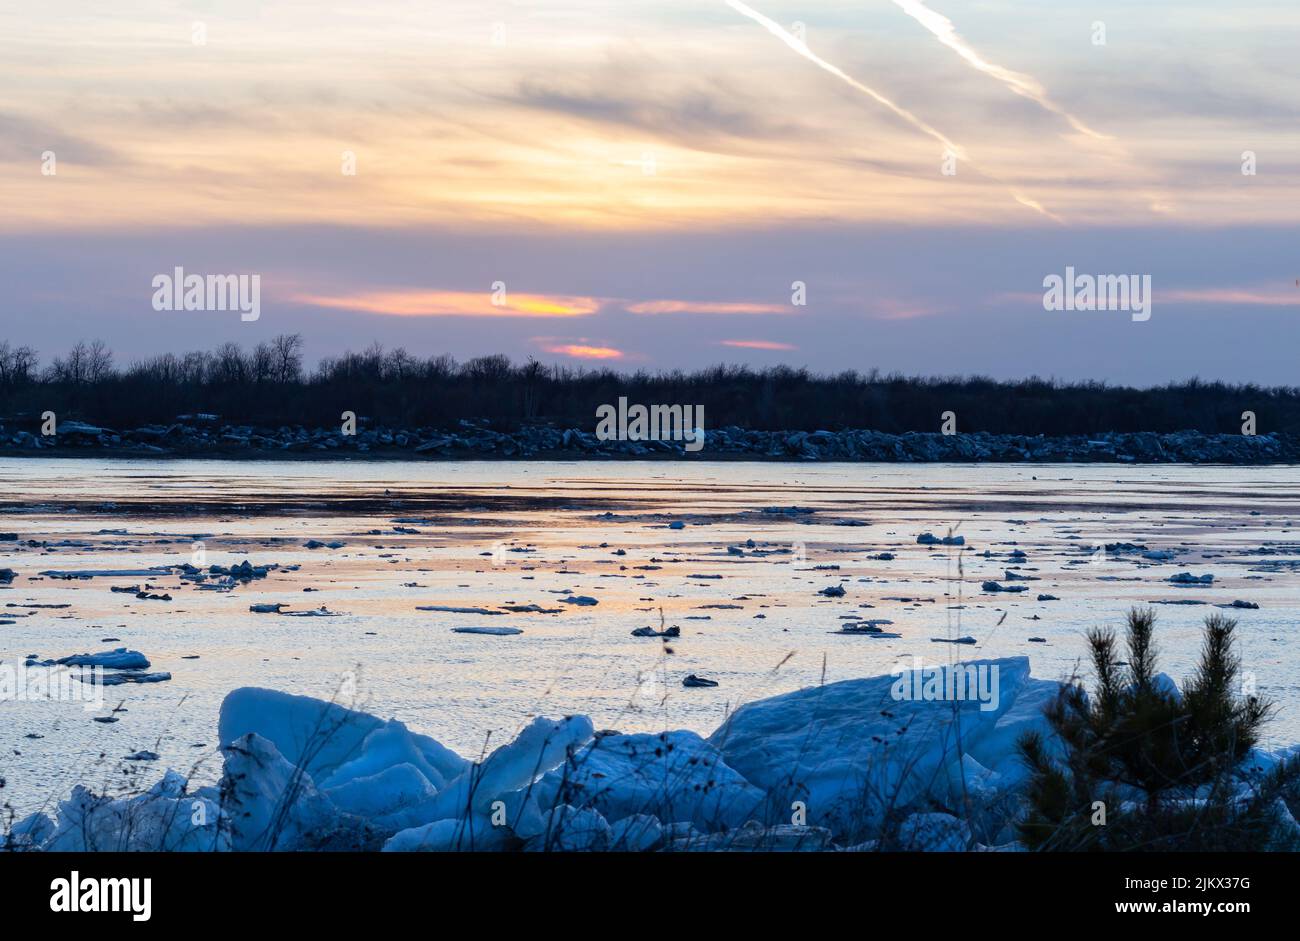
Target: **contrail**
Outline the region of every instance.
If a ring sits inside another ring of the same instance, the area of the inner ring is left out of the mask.
[[[1021,193],[996,177],[990,177],[1007,186],[1013,197],[1020,204],[1040,213],[1058,223],[1065,224],[1063,219],[1059,216],[1043,207],[1041,203]]]
[[[939,131],[879,93],[848,75],[840,69],[815,54],[800,40],[779,24],[750,7],[741,0],[725,0],[728,6],[758,23],[796,52],[813,63],[884,106],[909,124],[941,143],[959,159],[965,160],[973,169],[1007,188],[1010,194],[1016,202],[1062,224],[1063,220],[1036,201],[1022,194],[1003,180],[988,172],[981,170],[965,153],[963,149]]]
[[[806,44],[777,23],[739,0],[726,0],[727,5],[758,23],[802,56],[890,110],[896,115],[919,130],[940,142],[960,159],[966,159],[963,150],[939,131],[879,93],[848,75],[840,69],[813,53]]]
[[[1078,132],[1098,140],[1111,140],[1108,136],[1095,131],[1051,100],[1042,86],[1031,77],[989,62],[979,55],[956,31],[953,23],[946,17],[926,7],[921,0],[893,0],[903,11],[915,19],[943,44],[951,49],[974,68],[999,80],[1016,93],[1035,102],[1045,109],[1063,118]]]

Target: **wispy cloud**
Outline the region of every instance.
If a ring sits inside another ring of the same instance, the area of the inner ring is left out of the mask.
[[[14,113],[0,111],[0,162],[23,162],[33,166],[45,150],[53,151],[66,164],[82,164],[92,166],[114,166],[123,159],[112,147],[82,135],[72,133],[57,124]]]
[[[945,312],[946,308],[942,306],[923,302],[885,298],[877,298],[871,304],[872,312],[876,319],[889,320],[907,320],[935,315]]]
[[[723,340],[720,345],[734,348],[769,351],[792,351],[798,348],[791,344],[773,341],[759,340]]]
[[[1159,303],[1179,303],[1196,305],[1219,306],[1281,307],[1300,306],[1300,283],[1286,285],[1207,287],[1166,289],[1156,285],[1153,290],[1154,300]],[[1005,302],[1026,303],[1038,306],[1043,300],[1042,292],[1001,292],[992,296],[989,303],[993,305]]]
[[[794,222],[1022,225],[1046,209],[1078,225],[1148,224],[1153,206],[1176,205],[1180,224],[1293,224],[1300,214],[1293,131],[1299,81],[1287,58],[1297,16],[1271,8],[1227,21],[1212,0],[1189,0],[1172,19],[1156,4],[1125,5],[1122,42],[1095,48],[1082,20],[1026,14],[1019,4],[919,0],[871,5],[837,0],[627,3],[613,15],[596,0],[503,4],[504,41],[493,42],[481,0],[444,0],[435,6],[398,0],[333,0],[329,16],[303,16],[303,4],[226,0],[203,48],[190,42],[190,16],[171,0],[127,4],[109,16],[89,0],[44,7],[0,5],[0,87],[23,90],[0,111],[0,234],[58,230],[117,234],[160,227],[197,230],[233,223],[367,226],[400,229],[447,225],[546,227],[558,233],[676,231],[701,224],[720,231]],[[1072,129],[1050,106],[1067,112],[1080,126],[1115,135],[1102,148]],[[1235,164],[1244,149],[1259,153],[1259,178],[1242,178]],[[941,177],[939,151],[968,154],[955,178]],[[790,35],[795,14],[812,28],[807,44]],[[57,153],[58,175],[40,173],[45,150]],[[159,74],[177,79],[160,91]]]
[[[542,347],[547,352],[578,359],[599,360],[619,360],[625,356],[624,352],[615,348],[580,344],[550,344]]]
[[[436,291],[420,290],[382,290],[338,295],[294,294],[287,298],[290,302],[309,306],[391,316],[513,317],[518,318],[579,317],[596,313],[600,308],[600,300],[591,297],[508,293],[496,303],[491,292]]]
[[[628,304],[625,309],[633,314],[668,314],[685,313],[726,315],[741,314],[755,314],[759,315],[792,313],[795,309],[788,305],[745,302],[724,302],[681,300],[656,300]]]
[[[546,83],[530,78],[523,80],[512,94],[499,96],[501,101],[539,111],[574,117],[598,125],[605,124],[647,132],[657,138],[676,141],[690,148],[715,145],[720,137],[755,139],[780,139],[798,133],[802,126],[798,121],[763,117],[736,104],[738,97],[722,78],[713,76],[701,87],[690,86],[664,91],[655,85],[663,77],[634,72],[614,86],[599,84],[594,88]],[[598,82],[601,76],[582,76],[590,83]]]
[[[1246,288],[1240,287],[1179,289],[1166,291],[1156,290],[1155,295],[1158,300],[1197,304],[1267,306],[1300,306],[1300,284],[1280,287]]]

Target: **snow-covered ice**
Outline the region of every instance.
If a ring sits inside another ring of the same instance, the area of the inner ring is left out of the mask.
[[[330,702],[258,688],[240,688],[227,695],[218,722],[223,771],[219,784],[191,789],[184,777],[171,769],[148,791],[120,797],[98,795],[79,785],[51,816],[39,813],[17,821],[0,840],[0,848],[19,850],[316,850],[729,851],[899,848],[929,850],[1018,849],[1011,836],[1027,774],[1017,754],[1017,740],[1028,730],[1042,733],[1049,748],[1059,748],[1042,713],[1060,691],[1060,683],[1030,677],[1027,657],[900,669],[889,675],[825,684],[742,705],[708,739],[686,730],[631,734],[595,731],[587,716],[535,717],[516,737],[478,761],[468,760],[404,725]],[[1255,750],[1239,770],[1243,782],[1260,777],[1287,754]]]

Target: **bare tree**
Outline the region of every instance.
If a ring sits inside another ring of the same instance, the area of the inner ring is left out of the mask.
[[[280,334],[271,341],[273,360],[273,373],[276,381],[285,384],[299,381],[302,373],[302,337],[298,334]]]
[[[145,380],[158,385],[174,385],[180,380],[179,361],[175,355],[170,353],[166,353],[161,355],[133,363],[127,370],[128,377]]]
[[[76,384],[84,381],[85,365],[88,351],[84,340],[79,340],[68,353],[65,358],[56,357],[52,362],[49,368],[48,373],[51,379],[56,382]]]
[[[28,346],[13,347],[8,341],[0,341],[0,387],[10,388],[24,385],[30,381],[38,361],[36,350]]]
[[[384,364],[384,379],[391,381],[402,381],[414,375],[417,367],[417,362],[404,348],[400,347],[387,353]]]
[[[228,342],[219,347],[212,356],[210,379],[215,383],[234,385],[245,381],[249,373],[248,363],[238,343]]]
[[[260,384],[270,381],[275,375],[275,354],[271,345],[264,343],[259,343],[254,349],[249,359],[250,374],[253,381]]]
[[[374,341],[370,346],[357,357],[357,366],[359,374],[369,379],[376,380],[382,380],[385,357],[384,349],[378,341]]]
[[[441,354],[435,357],[430,357],[426,362],[424,371],[427,379],[446,380],[455,375],[459,367],[455,358],[447,354]]]
[[[86,350],[85,375],[85,383],[98,383],[111,376],[113,371],[113,355],[103,340],[95,339]]]
[[[73,384],[90,384],[99,382],[112,375],[112,353],[103,341],[97,339],[88,344],[85,340],[80,340],[74,345],[65,358],[54,358],[47,374],[52,381]]]
[[[35,373],[39,361],[37,351],[29,346],[22,346],[15,349],[11,354],[10,365],[12,378],[15,385],[24,385],[31,381]]]
[[[546,370],[544,366],[534,357],[530,357],[520,373],[524,383],[523,396],[523,403],[524,417],[530,420],[535,418],[538,408],[540,385]]]
[[[511,374],[512,365],[508,357],[500,354],[475,357],[466,364],[462,373],[479,382],[502,381]]]
[[[197,351],[185,354],[181,362],[181,370],[184,382],[193,385],[202,385],[206,380],[211,370],[211,356],[205,352]]]

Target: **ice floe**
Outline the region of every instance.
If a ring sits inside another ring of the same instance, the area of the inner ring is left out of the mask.
[[[95,653],[84,653],[67,656],[53,660],[48,660],[37,663],[30,657],[26,665],[54,665],[88,667],[102,667],[106,669],[133,670],[147,669],[152,665],[147,657],[140,652],[120,647],[112,650]]]
[[[1019,848],[1012,838],[1027,775],[1016,745],[1025,732],[1039,732],[1050,750],[1060,749],[1043,714],[1060,692],[1060,683],[1030,677],[1028,657],[900,668],[892,674],[820,685],[741,705],[707,739],[689,731],[629,734],[596,731],[587,716],[537,717],[480,761],[470,761],[403,725],[331,702],[251,687],[229,693],[217,723],[223,767],[218,784],[194,788],[173,770],[144,793],[112,798],[78,785],[52,815],[35,814],[14,823],[0,839],[0,848],[19,850],[320,850],[720,851],[865,849],[972,850]],[[1238,772],[1242,781],[1260,778],[1289,753],[1255,749]],[[128,760],[152,761],[153,753],[135,752]]]

